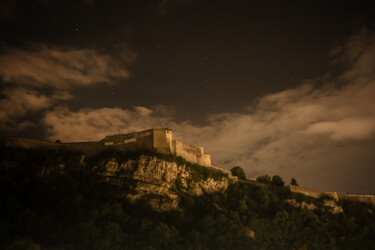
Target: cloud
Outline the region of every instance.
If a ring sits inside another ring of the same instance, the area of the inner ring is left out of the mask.
[[[335,140],[356,139],[364,139],[370,137],[375,131],[375,120],[372,116],[367,119],[346,118],[336,122],[320,122],[309,126],[306,131],[311,134],[328,134],[331,138]]]
[[[47,129],[47,132],[51,139],[60,139],[63,141],[82,141],[99,140],[104,138],[106,134],[113,133],[136,131],[153,127],[161,127],[166,118],[159,117],[158,113],[150,109],[143,107],[134,107],[133,110],[126,110],[118,108],[85,109],[80,110],[77,112],[70,111],[67,107],[59,107],[54,110],[47,113],[44,119],[44,123]]]
[[[19,123],[17,119],[26,115],[30,111],[34,112],[50,107],[58,100],[69,100],[72,96],[68,93],[64,91],[55,91],[49,96],[41,94],[36,91],[20,87],[14,87],[12,88],[6,88],[1,91],[3,97],[0,101],[0,129],[5,130],[9,130],[22,129],[29,126],[33,125],[33,123],[29,121],[24,120]]]
[[[28,51],[14,48],[9,48],[5,54],[0,55],[0,76],[4,82],[25,86],[40,87],[46,86],[58,89],[66,89],[78,86],[88,86],[100,83],[112,84],[120,80],[126,79],[130,77],[130,73],[127,67],[127,62],[136,56],[130,53],[129,50],[121,52],[117,59],[106,54],[102,54],[94,50],[86,49],[75,49],[53,48],[42,46],[32,51]]]
[[[346,70],[335,77],[318,79],[315,86],[313,79],[298,87],[262,97],[244,113],[220,113],[209,116],[205,125],[198,126],[188,121],[176,122],[172,114],[144,107],[137,107],[131,110],[118,108],[86,109],[72,111],[66,108],[59,108],[48,112],[44,120],[50,138],[58,138],[64,141],[97,140],[102,139],[107,131],[124,129],[136,131],[153,127],[160,127],[166,123],[174,132],[174,137],[191,144],[204,146],[207,153],[212,155],[213,164],[228,169],[236,165],[242,166],[250,179],[260,175],[280,175],[287,181],[292,177],[296,177],[300,184],[314,188],[327,190],[361,192],[374,192],[375,160],[373,156],[375,145],[375,72],[370,70],[367,64],[373,65],[375,56],[372,34],[367,31],[353,36],[345,48],[335,54],[341,60],[334,59],[346,65]],[[360,41],[366,45],[350,45],[352,39]]]
[[[23,50],[15,48],[5,48],[5,53],[0,55],[0,77],[6,85],[2,91],[3,96],[0,100],[0,129],[7,130],[23,129],[34,124],[30,121],[19,121],[20,118],[26,115],[30,112],[37,112],[52,107],[62,100],[68,100],[74,97],[68,92],[77,87],[88,87],[98,84],[115,84],[130,77],[131,73],[126,67],[135,60],[136,55],[129,50],[125,44],[121,44],[117,46],[118,52],[116,56],[100,53],[96,50],[88,49],[85,50],[53,47],[39,46],[33,50]]]

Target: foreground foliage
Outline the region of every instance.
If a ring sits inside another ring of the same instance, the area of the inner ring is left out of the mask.
[[[152,210],[143,200],[136,204],[131,204],[123,197],[129,187],[115,186],[105,181],[94,166],[109,155],[83,161],[80,153],[61,151],[36,151],[2,148],[0,154],[0,249],[164,249],[354,249],[375,249],[375,208],[365,204],[347,202],[341,204],[345,212],[340,214],[332,214],[323,210],[311,211],[290,206],[283,200],[293,198],[299,201],[314,202],[319,205],[319,201],[302,195],[292,194],[280,185],[282,180],[277,177],[268,183],[256,185],[246,181],[232,184],[226,192],[195,197],[178,190],[181,200],[181,211],[176,211],[159,213]],[[114,153],[121,160],[125,160],[130,155]],[[57,167],[64,165],[63,169]]]

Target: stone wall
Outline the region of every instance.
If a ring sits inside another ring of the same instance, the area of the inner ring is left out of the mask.
[[[355,194],[351,194],[340,192],[327,192],[310,189],[298,186],[290,185],[288,186],[287,186],[291,192],[299,193],[315,198],[319,198],[324,195],[327,195],[333,197],[336,201],[343,200],[361,202],[373,205],[375,206],[375,195],[367,195]]]
[[[210,155],[205,155],[202,147],[198,147],[175,140],[174,140],[172,144],[173,146],[173,152],[175,155],[183,157],[183,158],[192,163],[198,164],[204,166],[211,166],[211,159]]]
[[[171,135],[171,131],[166,129],[154,129],[152,130],[153,134],[153,150],[158,153],[163,154],[171,154],[171,151],[170,144],[167,139],[167,134],[170,134],[170,138],[172,137]]]
[[[319,198],[322,196],[326,195],[330,196],[336,200],[338,200],[338,196],[336,192],[327,192],[316,190],[310,189],[303,187],[291,185],[287,186],[291,192],[299,193],[315,198]]]
[[[338,196],[340,200],[344,200],[360,202],[366,203],[375,206],[375,195],[366,195],[354,194],[342,193],[338,193]]]

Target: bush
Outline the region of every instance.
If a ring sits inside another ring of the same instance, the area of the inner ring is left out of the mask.
[[[261,176],[257,177],[256,181],[261,183],[270,184],[271,182],[271,177],[267,175],[263,175],[265,176]]]
[[[276,175],[272,177],[272,182],[271,180],[272,185],[280,187],[284,187],[285,183],[279,175]]]
[[[291,183],[290,184],[295,186],[299,186],[295,178],[294,177],[291,179]]]
[[[237,176],[239,179],[246,180],[246,175],[243,169],[239,166],[236,166],[232,168],[231,171],[233,176]]]

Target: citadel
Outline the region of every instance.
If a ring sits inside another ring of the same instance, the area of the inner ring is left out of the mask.
[[[198,147],[176,140],[172,140],[172,130],[165,128],[154,128],[137,132],[121,134],[109,135],[100,141],[86,142],[79,142],[63,143],[29,139],[23,138],[7,138],[2,142],[3,146],[12,147],[35,148],[59,148],[80,151],[88,155],[94,155],[103,151],[112,149],[122,151],[147,151],[162,154],[171,154],[182,157],[190,163],[197,164],[202,166],[211,167],[211,156],[204,153],[203,147]]]

